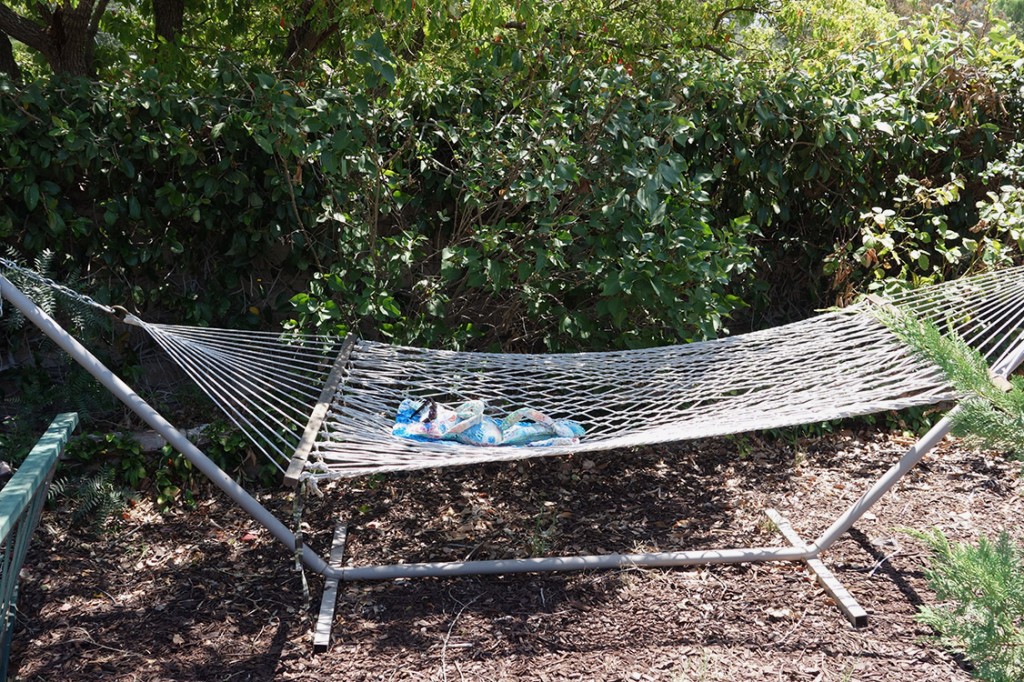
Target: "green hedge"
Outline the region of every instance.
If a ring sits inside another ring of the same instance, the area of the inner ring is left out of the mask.
[[[49,248],[95,281],[98,297],[132,305],[151,317],[194,323],[265,326],[293,317],[292,323],[431,345],[540,350],[648,345],[717,335],[727,327],[798,315],[881,278],[947,277],[969,268],[977,258],[1011,258],[1014,240],[999,220],[978,232],[979,203],[1004,181],[985,171],[1009,155],[1021,138],[1024,74],[1019,43],[997,32],[984,37],[958,33],[937,13],[872,48],[823,65],[794,58],[791,68],[775,73],[711,55],[667,63],[589,64],[567,47],[521,48],[511,42],[492,45],[464,67],[446,72],[413,68],[394,84],[345,88],[295,84],[221,63],[192,86],[163,82],[155,71],[119,85],[53,80],[20,88],[0,81],[0,237],[29,257]]]

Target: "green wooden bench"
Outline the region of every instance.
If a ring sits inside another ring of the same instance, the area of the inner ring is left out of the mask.
[[[65,413],[57,416],[7,484],[0,492],[0,538],[3,548],[2,564],[0,564],[0,618],[3,626],[0,657],[0,680],[6,680],[18,590],[18,577],[27,553],[32,533],[37,525],[58,460],[78,420],[77,413]]]

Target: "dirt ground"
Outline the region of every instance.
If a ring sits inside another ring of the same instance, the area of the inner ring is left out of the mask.
[[[928,554],[902,529],[938,527],[959,541],[1007,528],[1019,538],[1022,488],[1019,465],[946,443],[933,453],[823,558],[871,616],[868,628],[853,630],[800,564],[774,564],[412,580],[342,585],[330,651],[313,655],[312,624],[323,582],[308,574],[312,603],[303,595],[303,581],[288,553],[219,493],[212,493],[194,510],[160,514],[141,502],[102,535],[69,528],[60,509],[46,512],[23,575],[12,661],[15,680],[53,680],[698,680],[969,680],[968,665],[928,643],[929,630],[913,620],[919,605],[935,602],[923,576]],[[354,564],[785,544],[762,513],[767,506],[780,510],[806,540],[814,538],[912,443],[903,436],[845,432],[816,439],[721,439],[655,449],[377,477],[336,485],[304,511],[309,541],[322,551],[329,546],[334,519],[344,513],[351,526],[347,555]],[[261,501],[289,520],[292,505],[283,491],[261,494]]]

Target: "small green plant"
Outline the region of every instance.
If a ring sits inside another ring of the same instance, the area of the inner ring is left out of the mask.
[[[732,436],[728,436],[727,438],[735,448],[738,456],[740,460],[745,460],[749,458],[755,450],[755,446],[747,435],[743,434],[739,434]]]
[[[249,480],[261,486],[275,486],[279,481],[279,471],[270,461],[255,452],[250,441],[240,430],[223,421],[215,421],[203,433],[208,440],[204,447],[206,454],[222,469],[232,474],[235,478]],[[191,477],[195,476],[194,468],[190,464],[187,470]]]
[[[156,501],[160,509],[165,510],[180,502],[192,509],[195,505],[195,500],[192,488],[194,473],[194,467],[188,460],[168,446],[164,446],[159,464],[154,473],[154,480],[156,491]]]
[[[137,493],[119,484],[118,479],[119,474],[117,466],[112,463],[106,463],[89,475],[75,478],[66,477],[56,480],[51,486],[49,494],[51,500],[58,499],[71,507],[71,524],[78,526],[87,526],[94,530],[110,528],[109,521],[124,510],[127,505],[138,500]]]
[[[530,556],[542,556],[548,553],[552,546],[552,542],[557,533],[557,518],[552,516],[549,510],[545,509],[536,517],[534,530],[529,537],[528,542]]]
[[[1024,547],[1013,542],[1005,531],[994,541],[982,537],[977,544],[951,544],[942,532],[936,529],[929,532],[910,532],[928,545],[932,553],[926,575],[931,587],[945,604],[921,609],[918,620],[936,629],[938,642],[944,647],[963,654],[975,665],[974,676],[988,682],[1009,682],[1024,679]]]
[[[279,472],[272,464],[253,452],[250,443],[240,431],[222,422],[215,422],[205,430],[204,435],[208,442],[204,446],[205,453],[218,467],[239,479],[249,480],[261,485],[273,485]],[[190,461],[167,444],[155,461],[152,477],[155,487],[157,504],[163,510],[180,503],[192,508],[195,504],[196,491],[205,479]]]
[[[683,660],[682,669],[672,678],[676,682],[701,682],[711,679],[713,674],[717,677],[714,663],[714,659],[708,651],[701,651],[699,658],[691,657]]]
[[[145,452],[140,442],[129,435],[109,433],[99,436],[88,436],[74,440],[69,447],[63,464],[66,474],[61,487],[68,490],[76,490],[87,482],[97,468],[104,472],[104,477],[112,476],[111,486],[141,493],[152,493],[159,509],[165,510],[178,504],[194,507],[196,491],[203,483],[203,478],[191,463],[183,456],[167,445],[159,453]],[[239,431],[221,422],[216,422],[207,428],[204,435],[208,442],[204,445],[207,455],[223,470],[229,472],[238,478],[257,482],[262,485],[272,484],[277,474],[276,467],[253,454],[249,443]]]
[[[125,435],[114,433],[108,433],[100,436],[86,436],[72,440],[66,452],[65,463],[69,468],[86,467],[98,463],[109,464],[115,473],[120,484],[136,489],[148,476],[148,469],[145,454],[139,442]]]
[[[139,499],[138,488],[148,476],[145,455],[140,444],[131,438],[117,434],[106,434],[100,437],[87,436],[74,439],[67,448],[62,466],[62,474],[51,486],[50,499],[71,509],[71,524],[99,529],[107,526],[110,519],[118,514],[129,504]]]

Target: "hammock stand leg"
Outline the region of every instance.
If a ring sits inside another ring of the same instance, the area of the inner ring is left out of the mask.
[[[336,527],[330,552],[329,565],[333,570],[325,579],[320,609],[314,632],[314,653],[322,653],[329,648],[339,589],[340,573],[344,559],[344,552],[347,539],[347,524],[342,520]]]
[[[868,616],[866,612],[826,565],[819,558],[808,558],[803,561],[824,590],[833,600],[854,628],[864,628],[868,623]],[[794,546],[801,547],[806,545],[794,530],[787,519],[773,509],[766,509],[766,514],[783,536]]]

